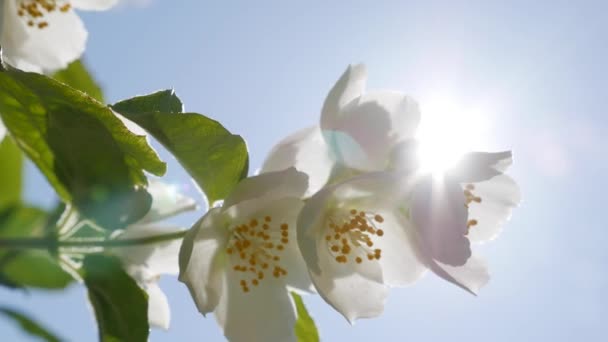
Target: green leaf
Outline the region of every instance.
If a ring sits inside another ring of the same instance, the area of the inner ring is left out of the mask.
[[[39,323],[28,317],[24,314],[20,312],[10,308],[4,307],[0,307],[0,313],[6,317],[12,320],[20,326],[22,330],[32,336],[40,338],[42,340],[49,342],[58,342],[62,340]]]
[[[100,102],[104,102],[103,93],[101,88],[87,69],[85,65],[80,59],[71,63],[67,68],[55,73],[52,77],[60,82],[65,84],[75,89],[77,89],[87,94]]]
[[[240,180],[248,174],[248,154],[246,144],[240,136],[232,134],[218,122],[196,113],[182,113],[182,104],[172,90],[165,90],[150,95],[137,97],[117,103],[112,108],[145,129],[169,150],[189,173],[205,193],[210,204],[226,197]]]
[[[137,285],[135,281],[126,274],[118,260],[111,257],[100,255],[90,255],[85,258],[83,265],[84,273],[84,280],[88,290],[90,301],[94,309],[99,329],[99,341],[122,341],[143,342],[147,341],[149,329],[147,314],[148,307],[147,294]]]
[[[21,152],[9,137],[0,141],[0,211],[9,206],[19,202],[21,199],[23,163],[23,157]]]
[[[62,269],[57,259],[45,250],[23,250],[11,249],[9,245],[0,245],[0,284],[13,288],[24,287],[32,287],[46,289],[63,289],[73,282],[72,276]],[[39,237],[43,236],[48,214],[39,209],[21,206],[16,206],[0,211],[0,239],[11,239]]]
[[[63,289],[72,283],[74,279],[66,272],[60,266],[56,258],[52,257],[47,251],[41,250],[28,250],[26,251],[11,251],[5,254],[0,260],[0,272],[9,283],[19,287],[32,287],[51,290],[59,289]]]
[[[318,332],[314,321],[308,312],[300,296],[295,293],[291,293],[292,296],[295,303],[298,317],[295,327],[295,331],[297,338],[299,342],[316,342],[320,341]]]
[[[166,170],[166,166],[148,144],[145,138],[131,133],[109,108],[83,93],[42,75],[14,70],[0,72],[0,114],[4,123],[21,148],[38,167],[55,189],[63,201],[74,204],[82,214],[108,229],[121,228],[145,215],[152,203],[149,194],[141,187],[147,184],[144,169],[160,177]]]

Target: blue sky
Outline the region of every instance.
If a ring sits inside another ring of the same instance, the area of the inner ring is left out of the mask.
[[[142,6],[125,5],[108,12],[82,15],[90,32],[86,61],[104,87],[109,102],[173,86],[189,111],[207,114],[247,140],[253,169],[258,167],[273,144],[288,133],[317,121],[325,94],[349,63],[365,62],[369,72],[368,88],[399,89],[421,100],[423,109],[435,100],[449,98],[463,108],[481,108],[487,126],[462,134],[485,136],[476,146],[483,150],[513,149],[516,161],[510,173],[522,188],[523,201],[497,240],[477,248],[489,263],[492,279],[476,298],[430,274],[412,287],[392,291],[383,316],[372,320],[360,320],[353,327],[315,296],[305,299],[325,341],[411,340],[416,341],[560,341],[605,339],[608,296],[608,228],[604,220],[605,204],[602,190],[608,190],[608,169],[605,102],[608,97],[607,5],[602,1],[508,1],[421,1],[309,1],[300,3],[283,1],[150,1]],[[81,286],[74,286],[62,293],[32,291],[27,294],[0,289],[0,301],[26,310],[70,341],[94,341],[97,332]],[[169,277],[160,282],[171,302],[173,320],[170,332],[152,331],[151,341],[223,341],[223,337],[213,318],[199,316],[185,286]],[[28,170],[27,198],[42,205],[50,203],[52,194],[32,168]],[[0,320],[3,341],[28,340],[14,326]],[[171,163],[168,180],[187,185],[186,174],[175,163]],[[188,227],[204,211],[181,217],[178,222]]]

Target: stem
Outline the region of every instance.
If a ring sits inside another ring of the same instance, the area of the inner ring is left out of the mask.
[[[176,232],[139,238],[118,240],[120,239],[95,241],[62,241],[46,238],[27,238],[5,239],[0,239],[0,248],[5,247],[20,249],[43,249],[65,247],[127,247],[151,244],[178,239],[184,237],[187,231],[186,230]]]

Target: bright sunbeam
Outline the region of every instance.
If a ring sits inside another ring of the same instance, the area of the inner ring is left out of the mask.
[[[488,125],[487,117],[483,115],[484,111],[472,108],[467,108],[452,101],[448,98],[436,97],[421,103],[421,124],[417,136],[419,143],[418,156],[422,171],[440,174],[456,163],[463,154],[472,150],[475,145],[482,139]]]

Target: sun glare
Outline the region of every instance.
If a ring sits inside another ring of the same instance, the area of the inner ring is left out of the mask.
[[[440,174],[447,169],[455,164],[463,154],[472,150],[477,142],[481,139],[487,128],[487,120],[482,111],[472,108],[467,108],[454,102],[447,98],[434,98],[421,103],[421,124],[417,136],[419,142],[418,157],[422,170],[436,174]]]

